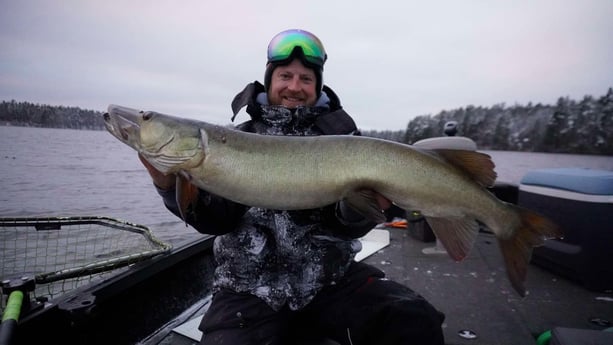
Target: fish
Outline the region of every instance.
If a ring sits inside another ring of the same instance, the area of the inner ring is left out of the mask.
[[[533,248],[544,244],[545,240],[563,236],[559,226],[536,212],[499,200],[488,190],[496,181],[495,166],[489,155],[477,151],[445,149],[427,150],[401,143],[375,138],[351,135],[301,136],[274,136],[243,132],[232,128],[150,111],[145,111],[109,104],[107,113],[103,115],[106,129],[119,140],[134,149],[148,162],[165,175],[174,174],[177,179],[177,200],[182,213],[188,206],[180,195],[192,193],[196,187],[241,204],[269,209],[294,210],[318,208],[344,200],[350,207],[379,223],[386,221],[377,201],[377,192],[402,209],[418,211],[426,220],[452,259],[460,262],[469,254],[483,223],[498,241],[510,283],[520,296],[526,296],[525,280]]]

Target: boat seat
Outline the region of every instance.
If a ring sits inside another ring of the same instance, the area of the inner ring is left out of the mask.
[[[469,138],[465,137],[448,136],[446,137],[436,137],[419,140],[412,145],[419,148],[428,149],[449,149],[468,150],[475,151],[477,150],[477,146],[475,142]]]

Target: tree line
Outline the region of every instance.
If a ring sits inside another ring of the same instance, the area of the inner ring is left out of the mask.
[[[567,97],[560,97],[555,105],[532,104],[507,106],[500,104],[490,107],[474,106],[470,105],[459,109],[443,111],[433,116],[429,115],[418,116],[410,121],[405,130],[391,131],[363,131],[365,135],[412,144],[419,140],[443,135],[443,125],[449,121],[456,121],[458,125],[458,135],[468,137],[475,141],[478,147],[485,150],[497,150],[608,155],[613,155],[613,89],[609,88],[606,94],[597,98],[588,95],[578,102]]]
[[[488,107],[470,105],[457,109],[443,111],[435,115],[422,115],[410,120],[405,130],[371,131],[362,131],[364,135],[412,144],[419,140],[442,135],[444,124],[450,121],[456,121],[458,125],[458,135],[468,137],[474,140],[480,149],[489,150],[496,150],[613,155],[613,88],[609,88],[606,94],[600,97],[586,96],[578,102],[567,97],[560,97],[555,105],[532,104],[507,106],[503,103]],[[104,129],[102,112],[74,107],[44,105],[12,100],[0,102],[0,124],[5,125],[100,130]]]
[[[12,101],[2,101],[0,104],[0,124],[4,125],[34,127],[61,128],[77,129],[98,130],[104,129],[104,123],[102,117],[102,112],[98,111],[82,109],[78,107],[55,106],[25,102]]]

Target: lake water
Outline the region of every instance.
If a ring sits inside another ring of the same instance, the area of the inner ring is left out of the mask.
[[[195,230],[186,226],[165,208],[148,175],[138,159],[135,151],[120,142],[105,131],[94,131],[0,126],[0,217],[35,216],[108,216],[147,226],[159,238],[173,244],[199,235]],[[487,151],[493,158],[500,181],[518,184],[524,173],[532,169],[554,167],[582,167],[613,171],[613,156],[600,156]]]
[[[106,216],[148,226],[157,237],[167,242],[176,243],[199,234],[188,227],[166,209],[152,184],[151,179],[138,159],[135,151],[120,142],[106,131],[95,131],[59,129],[13,127],[0,126],[0,217],[32,216]]]

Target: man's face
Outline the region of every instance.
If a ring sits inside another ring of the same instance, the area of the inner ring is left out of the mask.
[[[317,100],[316,89],[316,77],[313,70],[304,66],[299,59],[294,59],[289,65],[276,67],[273,72],[271,78],[270,86],[268,94],[269,103],[272,105],[281,105],[290,108],[295,108],[299,106],[314,106]]]

